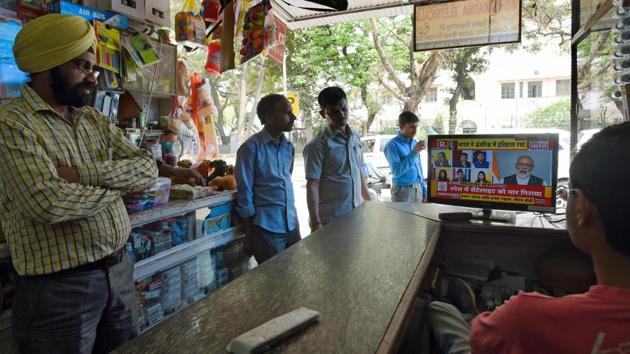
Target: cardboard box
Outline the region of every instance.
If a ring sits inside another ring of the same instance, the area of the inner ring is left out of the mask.
[[[95,20],[103,22],[118,29],[125,30],[128,28],[128,19],[126,16],[110,12],[104,11],[91,7],[79,5],[68,1],[55,0],[47,4],[48,10],[51,13],[71,14],[82,17],[91,22]]]
[[[147,21],[158,25],[164,27],[170,27],[171,25],[170,4],[169,0],[145,0],[145,17]]]
[[[140,21],[145,21],[145,4],[144,0],[97,0],[97,4],[99,9],[118,13]]]

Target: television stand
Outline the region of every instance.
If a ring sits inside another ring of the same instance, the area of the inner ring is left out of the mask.
[[[484,221],[501,222],[510,223],[514,223],[516,219],[516,215],[514,212],[504,211],[499,211],[488,209],[483,209],[479,211],[474,213],[473,214],[473,219],[480,219]]]

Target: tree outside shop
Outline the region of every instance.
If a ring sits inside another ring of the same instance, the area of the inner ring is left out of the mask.
[[[457,113],[465,80],[486,69],[488,54],[493,47],[483,47],[421,52],[413,52],[411,16],[390,17],[288,31],[286,44],[287,62],[287,91],[299,93],[300,100],[300,116],[309,138],[323,126],[316,97],[320,90],[327,86],[339,85],[347,91],[352,108],[353,126],[367,134],[384,106],[396,101],[402,109],[418,112],[440,69],[452,72],[453,85],[448,102],[449,114],[443,118],[446,133],[457,130]],[[259,127],[255,113],[255,104],[260,97],[269,93],[282,92],[282,66],[262,56],[216,77],[209,77],[218,114],[215,120],[217,131],[225,145],[232,136],[238,136],[240,141],[255,132]],[[568,48],[567,27],[570,22],[570,2],[566,0],[544,2],[529,0],[523,2],[523,37],[528,40],[528,49],[535,51],[548,41],[555,41],[563,51]],[[204,72],[205,50],[201,49],[196,53],[188,54],[188,60],[195,71]],[[172,13],[178,12],[185,0],[172,0]],[[426,117],[432,123],[437,117]]]

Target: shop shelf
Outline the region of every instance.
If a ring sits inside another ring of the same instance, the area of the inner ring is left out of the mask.
[[[226,192],[220,192],[217,194],[207,197],[194,200],[190,200],[172,201],[166,206],[140,212],[133,213],[129,215],[131,226],[133,228],[141,226],[167,218],[182,215],[195,210],[207,207],[211,207],[229,202],[235,199],[236,192],[232,191],[228,191]]]
[[[226,230],[202,237],[190,242],[182,244],[151,257],[140,261],[135,264],[134,271],[134,280],[137,281],[153,274],[159,271],[176,265],[205,251],[215,248],[223,246],[233,241],[243,237],[242,227],[238,226]]]

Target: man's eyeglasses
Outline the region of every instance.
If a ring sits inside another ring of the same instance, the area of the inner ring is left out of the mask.
[[[89,62],[81,60],[79,60],[72,62],[76,69],[77,69],[86,77],[90,75],[94,75],[95,78],[98,78],[100,71],[96,70],[98,66],[92,66]]]

